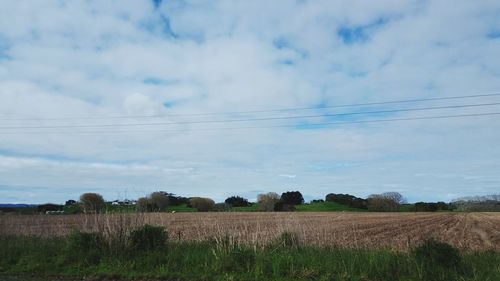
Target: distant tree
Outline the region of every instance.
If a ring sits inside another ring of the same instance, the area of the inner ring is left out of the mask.
[[[286,205],[299,205],[304,203],[304,199],[302,195],[299,191],[288,191],[290,192],[286,192],[282,193],[281,197],[281,201]]]
[[[99,213],[103,211],[105,207],[105,202],[102,196],[102,195],[95,193],[85,193],[80,196],[80,203],[82,208],[85,213]]]
[[[210,199],[211,198],[194,197],[190,199],[190,206],[196,209],[200,212],[207,212],[212,210],[215,208],[215,204],[214,200]]]
[[[464,197],[451,201],[449,208],[455,209],[461,211],[500,211],[500,195],[496,194],[498,195],[477,196]]]
[[[162,192],[152,192],[149,197],[151,201],[152,204],[154,204],[156,210],[161,211],[166,209],[167,206],[168,208],[169,202],[169,196]]]
[[[327,195],[326,194],[325,201],[330,202],[334,202],[339,204],[346,205],[353,208],[366,209],[367,209],[367,200],[362,198],[359,198],[355,196],[348,194],[337,194],[331,193]]]
[[[277,201],[274,206],[274,211],[281,212],[290,212],[295,211],[295,205],[291,204],[286,204],[281,200]]]
[[[171,206],[178,206],[184,204],[188,204],[189,202],[189,198],[180,196],[176,196],[175,194],[171,193],[167,193],[168,197],[169,197],[169,201]]]
[[[138,199],[137,203],[137,207],[138,211],[143,212],[153,212],[155,208],[155,206],[151,199],[146,197],[142,197]]]
[[[406,203],[406,200],[400,193],[396,192],[386,192],[381,194],[383,197],[391,200],[400,205]]]
[[[274,211],[275,205],[277,203],[280,201],[280,197],[277,193],[271,192],[264,194],[259,194],[257,197],[258,208],[260,211],[264,211],[269,212]]]
[[[213,209],[213,211],[220,212],[225,212],[230,210],[230,205],[229,205],[225,203],[216,203]]]
[[[63,210],[63,206],[61,205],[48,203],[46,204],[38,205],[37,208],[37,212],[46,213],[44,212],[53,211],[61,211]]]
[[[311,200],[310,203],[323,203],[326,201],[322,199],[313,199],[315,200]]]
[[[368,209],[372,211],[385,212],[393,212],[398,211],[401,204],[405,203],[405,200],[402,195],[396,192],[388,192],[380,194],[374,194],[369,196],[367,202]]]
[[[444,202],[439,202],[435,203],[431,202],[418,202],[414,204],[415,210],[417,212],[434,212],[438,211],[447,210],[449,209],[448,204],[447,204]]]
[[[232,207],[245,207],[250,206],[250,204],[247,199],[237,196],[230,196],[232,197],[228,197],[225,201],[225,205],[226,204]]]
[[[68,200],[65,202],[65,206],[72,206],[76,204],[78,203],[74,200]]]

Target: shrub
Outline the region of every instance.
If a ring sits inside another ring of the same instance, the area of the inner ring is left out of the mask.
[[[165,248],[167,244],[168,238],[168,234],[163,227],[160,227],[148,225],[144,225],[144,226],[131,232],[130,235],[130,245],[133,251],[147,251],[160,250]]]
[[[459,250],[448,244],[431,239],[426,241],[421,245],[414,249],[412,253],[415,257],[418,263],[422,268],[423,277],[427,280],[456,280],[455,275],[465,268],[462,263],[462,259]]]
[[[102,236],[98,233],[76,232],[72,232],[68,238],[65,250],[64,257],[66,261],[78,263],[82,263],[86,265],[95,265],[99,263],[105,246],[104,240]]]

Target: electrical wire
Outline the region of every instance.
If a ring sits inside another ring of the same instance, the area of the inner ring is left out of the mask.
[[[496,105],[500,105],[500,101],[495,103],[470,104],[464,105],[455,105],[432,107],[409,108],[403,109],[396,109],[372,111],[355,112],[332,114],[310,115],[291,116],[281,117],[252,118],[240,119],[214,120],[191,121],[169,122],[139,123],[106,124],[78,125],[52,125],[30,126],[6,126],[0,127],[1,130],[20,129],[47,129],[70,128],[90,128],[113,127],[125,127],[148,126],[184,125],[191,124],[225,123],[262,121],[282,120],[313,118],[322,118],[348,116],[370,114],[395,113],[398,112],[423,111],[429,110],[448,109],[479,107]]]

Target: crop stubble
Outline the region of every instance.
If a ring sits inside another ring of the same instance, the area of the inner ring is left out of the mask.
[[[473,251],[500,250],[500,213],[359,213],[337,212],[335,213],[168,213],[117,214],[52,216],[44,215],[0,215],[0,234],[50,237],[68,235],[72,230],[89,231],[97,231],[110,236],[118,232],[126,232],[141,225],[148,224],[166,227],[172,241],[201,241],[213,239],[227,239],[231,242],[249,244],[253,246],[262,246],[274,240],[284,231],[295,233],[303,244],[323,247],[329,246],[349,248],[388,249],[405,251],[427,239],[431,238],[446,242],[465,250]]]

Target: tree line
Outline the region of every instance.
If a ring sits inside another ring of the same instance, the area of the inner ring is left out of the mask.
[[[247,199],[239,196],[230,196],[220,203],[216,203],[213,199],[205,197],[184,197],[162,191],[158,191],[140,198],[133,204],[136,211],[143,212],[163,212],[174,206],[183,206],[194,209],[200,212],[217,211],[241,210],[246,211],[245,207],[250,207],[256,211],[269,212],[296,211],[296,206],[306,204],[303,195],[298,191],[288,191],[281,194],[273,192],[258,194],[255,204]],[[332,202],[356,209],[378,212],[396,212],[401,211],[430,212],[451,210],[455,210],[459,204],[464,205],[464,200],[448,204],[444,202],[418,202],[414,204],[408,204],[405,198],[399,192],[387,192],[379,194],[372,194],[366,198],[362,198],[347,194],[328,193],[324,199],[312,200],[310,204],[326,202]],[[81,195],[78,202],[73,200],[68,200],[65,205],[76,206],[84,213],[98,213],[104,211],[107,205],[104,199],[100,194],[94,193],[86,193]],[[500,198],[489,196],[487,202],[491,205],[500,205]],[[479,204],[476,199],[473,204]]]

